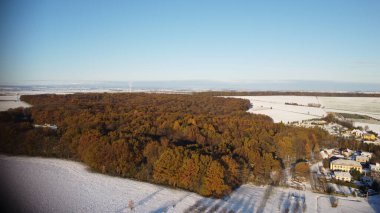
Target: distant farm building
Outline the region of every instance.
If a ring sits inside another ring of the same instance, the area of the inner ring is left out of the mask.
[[[321,106],[321,104],[315,103],[308,103],[308,107],[313,107],[320,108]]]

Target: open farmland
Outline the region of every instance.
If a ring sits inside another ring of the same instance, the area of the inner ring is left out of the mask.
[[[248,112],[267,115],[272,118],[274,122],[280,122],[287,123],[289,122],[306,120],[316,118],[321,118],[327,115],[328,112],[337,112],[355,114],[366,115],[380,120],[380,98],[364,97],[328,97],[306,96],[230,96],[233,97],[251,100],[252,107]],[[355,125],[364,127],[367,126],[373,131],[380,132],[380,122],[360,120],[360,122],[355,122]],[[320,108],[306,106],[311,103],[316,104],[321,104]],[[298,105],[289,105],[289,103],[294,104]]]
[[[337,212],[359,212],[379,212],[379,196],[371,197],[368,203],[365,199],[357,198],[341,198],[338,208],[332,209],[325,195],[316,194],[309,191],[303,191],[274,187],[260,187],[248,184],[242,186],[236,190],[229,196],[222,199],[205,198],[194,193],[136,181],[128,179],[118,178],[90,172],[87,167],[80,163],[64,160],[44,158],[0,156],[1,182],[2,191],[13,204],[17,204],[15,211],[24,212],[130,212],[130,202],[133,201],[134,212],[233,212],[287,212]]]
[[[22,101],[18,101],[16,95],[8,96],[1,96],[0,94],[0,111],[5,111],[12,108],[25,107],[30,107],[30,105],[29,104]]]
[[[288,122],[304,120],[316,118],[321,118],[325,116],[326,112],[320,108],[310,107],[304,106],[310,103],[318,103],[318,98],[311,96],[234,96],[237,98],[241,98],[250,100],[252,107],[248,112],[267,115],[271,117],[275,122],[281,122],[288,123]],[[296,103],[300,105],[287,105],[284,103]]]
[[[380,119],[380,98],[364,97],[318,97],[318,99],[327,112],[343,112],[367,115],[377,119]]]

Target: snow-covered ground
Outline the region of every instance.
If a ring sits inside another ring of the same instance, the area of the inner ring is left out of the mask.
[[[366,126],[368,126],[370,130],[371,130],[378,133],[379,135],[380,133],[380,124],[362,123],[364,122],[354,122],[354,124],[356,127],[360,127],[359,126],[363,128]]]
[[[21,101],[17,102],[13,101],[0,101],[0,111],[7,111],[8,109],[22,107],[29,107],[30,105],[26,103]]]
[[[29,107],[31,106],[27,103],[20,101],[17,100],[17,95],[0,95],[0,111],[5,111],[12,108],[25,107]]]
[[[305,96],[230,96],[230,97],[246,99],[250,100],[253,106],[248,112],[267,115],[272,118],[276,122],[282,122],[286,123],[295,121],[299,121],[324,117],[329,112],[336,112],[356,114],[367,115],[380,120],[380,98],[356,97],[327,97]],[[360,126],[369,126],[371,130],[380,133],[380,124],[366,123],[362,122],[360,123],[356,122],[355,125]],[[309,107],[305,106],[310,103],[321,104],[322,108]],[[291,105],[287,105],[284,103],[296,103],[303,106]]]
[[[327,111],[331,111],[354,113],[360,114],[364,114],[375,118],[380,119],[380,98],[368,97],[318,97],[318,99],[322,105],[326,108]]]
[[[317,212],[324,213],[352,213],[361,213],[380,212],[380,197],[378,196],[374,196],[369,198],[369,203],[364,200],[366,199],[358,199],[350,197],[345,198],[343,197],[335,197],[338,198],[338,207],[334,208],[331,207],[330,201],[330,197],[326,195],[322,195],[317,197],[317,201],[318,208]]]
[[[311,119],[324,117],[327,113],[321,108],[309,107],[305,106],[285,105],[285,103],[296,103],[300,105],[306,105],[310,103],[318,103],[318,99],[313,96],[231,96],[236,98],[249,99],[253,106],[248,112],[267,115],[271,117],[275,122],[281,122],[281,121],[285,123],[295,121],[299,121]]]
[[[266,186],[260,187],[248,184],[242,186],[233,192],[230,196],[223,199],[217,199],[205,198],[194,193],[122,178],[108,176],[91,172],[83,164],[66,160],[30,157],[12,157],[0,155],[0,162],[1,192],[6,194],[9,201],[16,205],[16,209],[22,212],[130,212],[129,203],[132,199],[134,206],[134,212],[226,212],[230,211],[239,212],[284,212],[288,210],[292,212],[351,212],[355,213],[380,211],[380,196],[371,197],[368,203],[365,199],[349,197],[339,199],[339,206],[335,209],[331,208],[327,196],[305,191],[301,191],[290,189]]]
[[[22,107],[29,107],[31,106],[27,103],[20,101],[4,101],[0,100],[0,111],[7,111],[8,109]]]

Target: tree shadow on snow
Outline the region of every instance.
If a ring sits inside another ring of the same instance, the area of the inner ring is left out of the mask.
[[[228,213],[239,212],[245,213],[246,212],[253,212],[257,202],[259,196],[259,192],[248,194],[242,194],[236,193],[231,196],[224,199],[220,199],[204,198],[198,201],[193,205],[186,209],[185,212],[214,212]]]
[[[377,195],[373,196],[369,196],[368,199],[369,205],[373,208],[374,212],[380,212],[380,195]]]

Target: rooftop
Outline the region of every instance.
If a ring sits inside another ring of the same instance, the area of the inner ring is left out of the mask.
[[[331,164],[340,165],[354,166],[361,167],[361,164],[358,162],[352,160],[338,159],[339,160],[335,160],[331,162]]]
[[[351,178],[351,174],[348,172],[335,171],[334,174],[336,176],[348,178]]]

